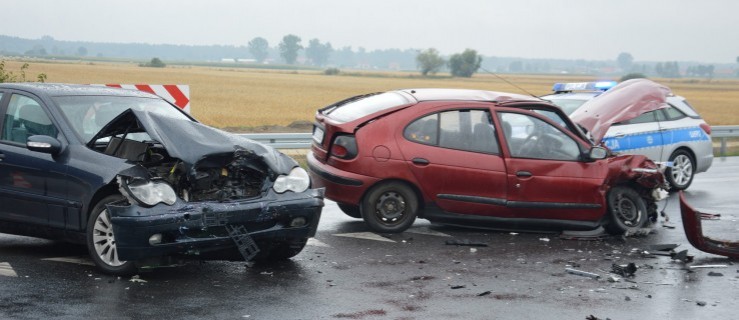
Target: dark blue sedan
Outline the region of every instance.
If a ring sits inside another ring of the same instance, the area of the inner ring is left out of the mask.
[[[68,241],[86,244],[94,262],[103,272],[122,275],[134,273],[138,267],[180,264],[187,259],[266,260],[287,259],[299,253],[316,230],[323,205],[323,190],[311,189],[308,175],[294,160],[267,146],[204,125],[159,97],[139,91],[80,85],[23,83],[0,85],[0,232]]]

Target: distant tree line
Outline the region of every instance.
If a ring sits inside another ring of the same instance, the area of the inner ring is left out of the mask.
[[[243,46],[225,45],[182,45],[127,43],[106,43],[71,41],[60,41],[48,36],[37,39],[27,39],[0,35],[0,56],[23,56],[68,59],[90,58],[111,59],[131,59],[150,62],[153,56],[170,64],[200,62],[250,63],[337,68],[419,71],[423,75],[433,75],[442,71],[452,73],[456,76],[465,76],[471,69],[473,74],[480,68],[499,73],[587,74],[615,76],[633,73],[662,77],[709,77],[707,70],[698,68],[695,63],[683,62],[682,74],[677,62],[638,62],[629,52],[622,52],[612,60],[558,59],[531,59],[475,55],[460,53],[444,54],[435,49],[431,52],[412,48],[367,50],[362,47],[334,47],[332,43],[314,38],[306,42],[298,35],[290,34],[283,37],[279,43],[271,44],[263,37],[254,37]],[[739,67],[733,62],[714,65],[714,76],[735,75],[725,70],[736,70],[739,77]]]

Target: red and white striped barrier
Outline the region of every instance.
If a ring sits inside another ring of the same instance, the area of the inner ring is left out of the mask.
[[[93,84],[93,86],[103,86],[128,89],[135,89],[157,95],[172,103],[186,112],[190,114],[190,98],[189,85],[181,85],[167,84],[163,85],[141,84]]]

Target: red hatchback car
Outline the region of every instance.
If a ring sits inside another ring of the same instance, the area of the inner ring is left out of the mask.
[[[591,230],[603,225],[610,233],[619,234],[643,226],[657,218],[656,202],[663,194],[664,176],[655,163],[639,155],[614,156],[605,147],[593,146],[587,137],[558,107],[534,97],[488,91],[449,89],[413,89],[361,95],[338,102],[318,110],[313,135],[314,140],[308,162],[314,187],[326,187],[326,198],[334,200],[347,215],[364,220],[373,231],[384,233],[402,232],[411,226],[417,217],[440,223],[490,228]],[[653,84],[612,91],[608,94],[620,94],[627,105],[637,93],[647,97],[660,96],[663,87]],[[657,102],[635,106],[643,113],[660,107]],[[597,127],[607,127],[600,118]]]

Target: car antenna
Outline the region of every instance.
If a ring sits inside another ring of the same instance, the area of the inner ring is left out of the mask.
[[[535,98],[540,100],[544,100],[539,97],[522,88],[502,77],[497,74],[486,69],[482,67],[480,67],[480,69],[494,76],[508,84],[518,89]]]

